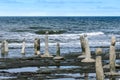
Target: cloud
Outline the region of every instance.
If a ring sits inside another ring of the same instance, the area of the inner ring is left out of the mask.
[[[44,2],[49,3],[71,3],[72,4],[77,3],[82,4],[80,3],[85,4],[96,4],[103,3],[101,1],[93,0],[44,0]]]
[[[35,3],[39,0],[8,0],[11,2],[24,3]]]

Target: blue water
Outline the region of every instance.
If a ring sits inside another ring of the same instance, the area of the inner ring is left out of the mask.
[[[41,30],[64,30],[65,32],[61,34],[53,34],[49,35],[49,51],[51,54],[55,54],[56,52],[56,43],[59,42],[60,44],[61,49],[61,53],[64,54],[74,52],[81,52],[80,43],[80,42],[79,38],[81,34],[87,34],[88,36],[90,47],[103,46],[109,46],[110,44],[111,36],[114,35],[117,37],[117,44],[119,47],[120,35],[120,17],[0,17],[0,41],[7,39],[9,43],[9,56],[12,57],[19,57],[22,55],[20,54],[21,50],[22,41],[25,37],[26,41],[26,52],[27,56],[29,56],[34,55],[34,51],[33,46],[34,38],[39,37],[41,40],[41,53],[44,53],[45,47],[44,41],[45,35],[41,34],[37,34],[34,32]],[[91,50],[94,50],[92,47]]]

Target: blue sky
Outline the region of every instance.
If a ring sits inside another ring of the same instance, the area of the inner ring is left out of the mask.
[[[0,0],[0,16],[120,16],[120,0]]]

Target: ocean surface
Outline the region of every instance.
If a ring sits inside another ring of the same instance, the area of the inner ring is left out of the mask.
[[[43,31],[48,31],[46,30],[53,31],[62,31],[62,33],[58,34],[50,34],[49,37],[49,51],[51,54],[55,54],[56,52],[56,43],[59,42],[60,44],[61,50],[61,54],[75,53],[79,53],[81,52],[80,39],[80,35],[85,34],[87,34],[91,51],[94,51],[96,47],[109,47],[112,35],[115,35],[117,39],[116,46],[118,46],[119,48],[120,42],[120,17],[0,17],[0,44],[1,46],[1,41],[6,40],[9,42],[9,57],[20,57],[21,55],[21,51],[22,41],[25,37],[26,43],[26,50],[25,48],[26,54],[27,56],[31,56],[34,55],[34,40],[36,37],[40,38],[41,41],[40,46],[41,44],[41,48],[40,52],[43,53],[45,52],[45,42],[44,44],[45,39],[45,35],[43,34],[38,33],[36,32]]]

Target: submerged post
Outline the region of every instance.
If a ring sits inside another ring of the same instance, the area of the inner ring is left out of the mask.
[[[25,41],[25,37],[23,40],[21,53],[24,55],[25,55],[25,45],[26,47]]]
[[[104,80],[104,74],[102,64],[102,60],[101,62],[102,58],[101,57],[102,53],[102,49],[101,48],[97,48],[99,49],[96,49],[96,60],[95,64],[96,74],[96,79],[99,80]]]
[[[56,48],[57,46],[56,51],[56,57],[54,57],[54,59],[59,60],[65,59],[64,58],[60,56],[60,44],[58,42],[57,44]]]
[[[35,55],[40,55],[40,39],[39,38],[35,38],[34,43],[34,47]]]
[[[46,31],[45,40],[45,54],[41,56],[44,57],[52,57],[54,56],[50,55],[48,48],[48,31]]]
[[[85,35],[80,35],[80,40],[82,52],[82,55],[78,56],[78,58],[85,58],[86,54],[85,56]]]
[[[85,53],[86,55],[85,59],[82,60],[82,62],[95,62],[95,60],[91,58],[91,54],[88,41],[87,37],[85,37]]]

